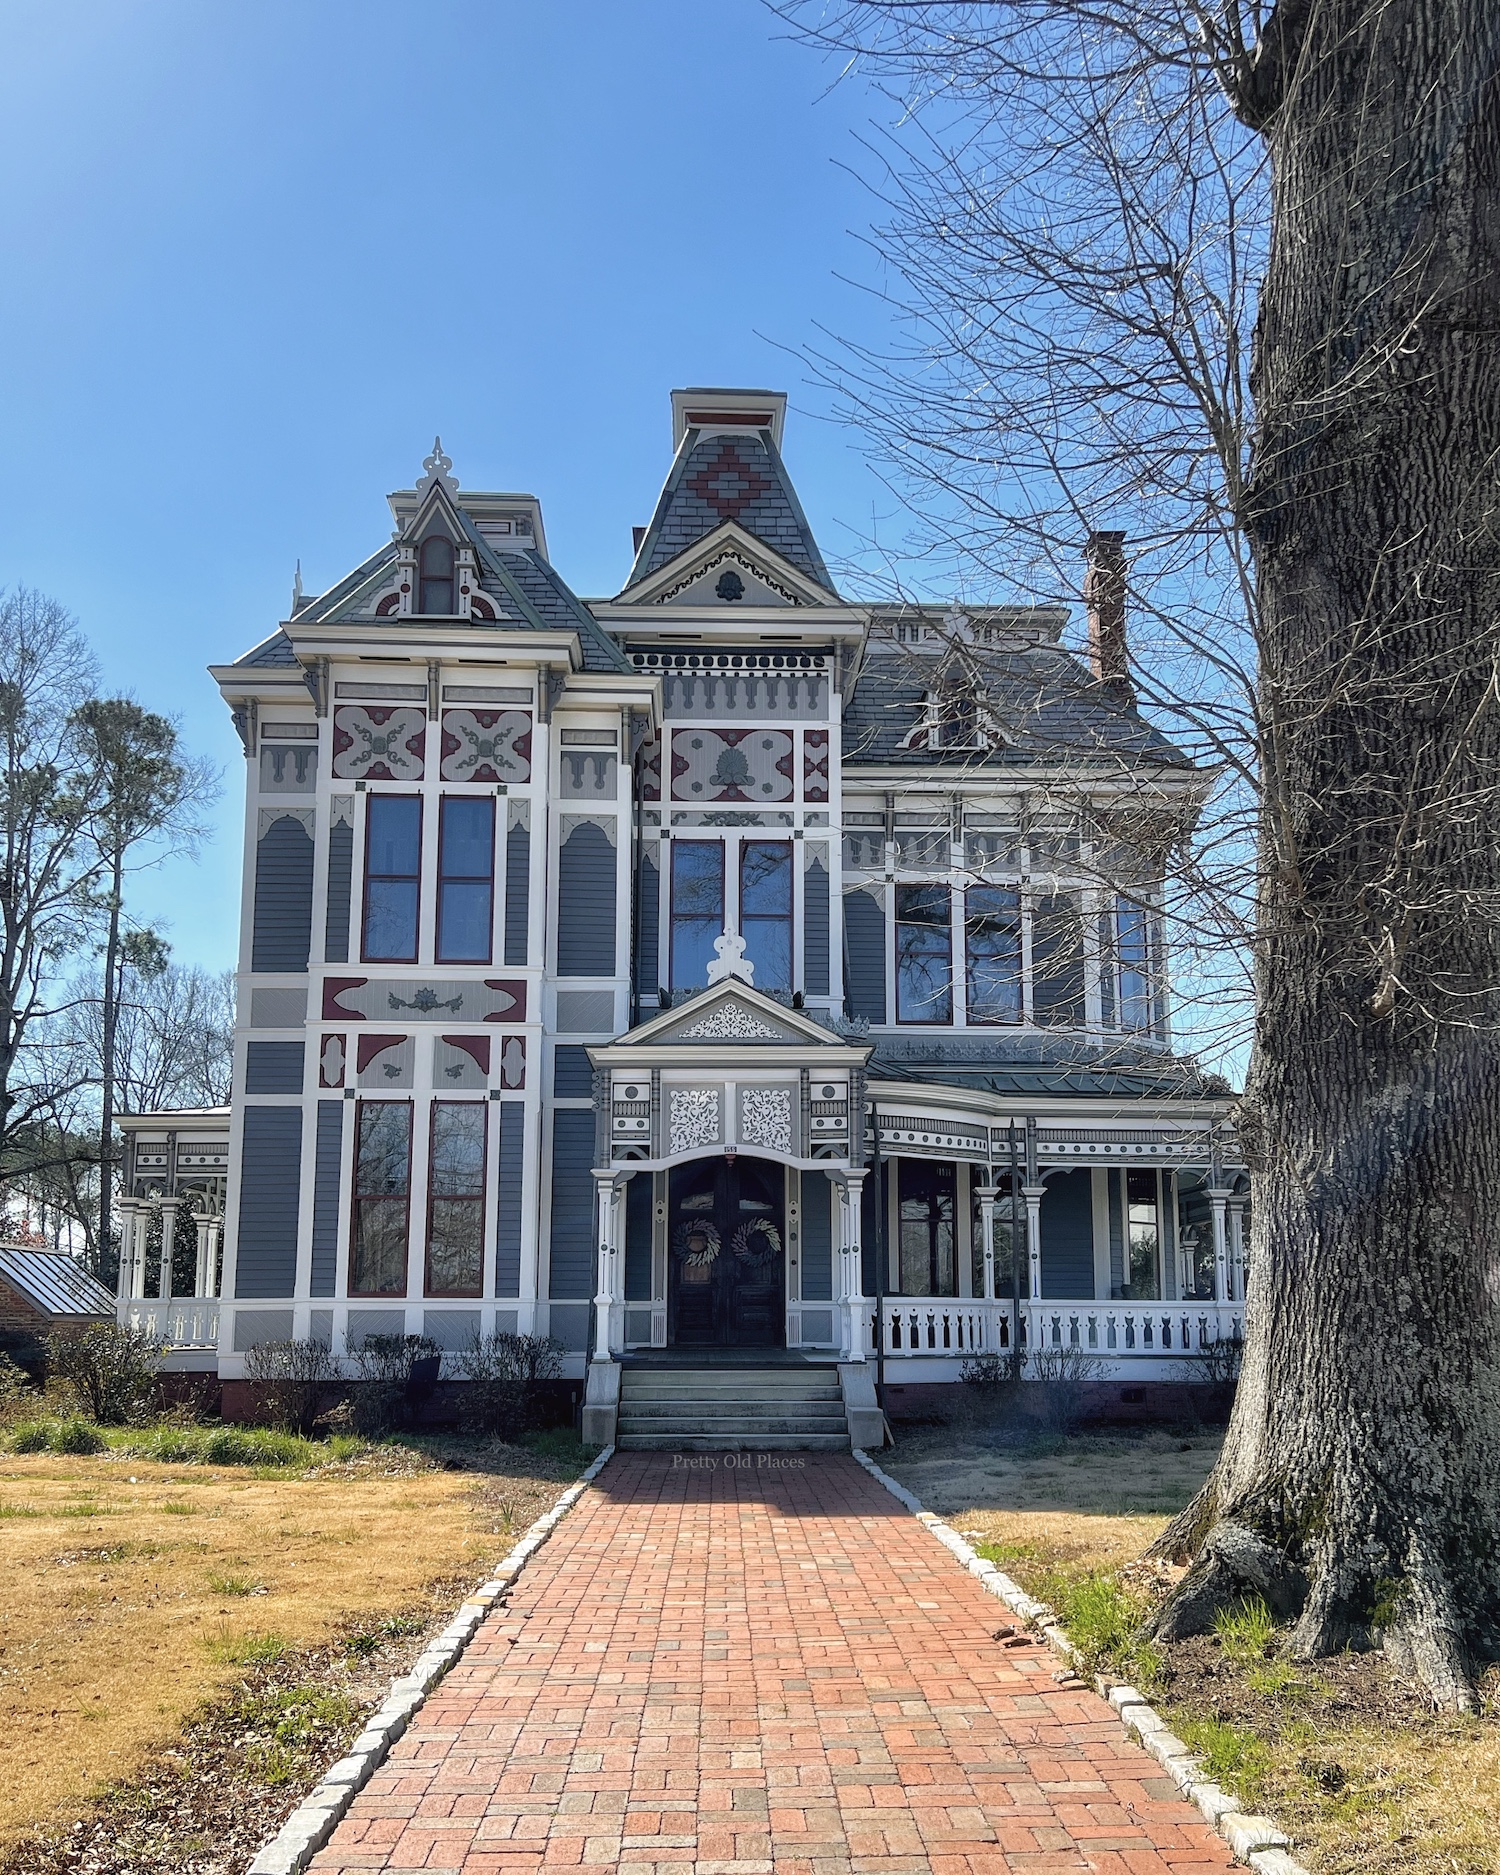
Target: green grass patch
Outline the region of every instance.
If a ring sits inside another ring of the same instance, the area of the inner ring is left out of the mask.
[[[146,1430],[126,1429],[108,1435],[110,1445],[116,1452],[159,1463],[251,1468],[273,1478],[345,1461],[361,1448],[361,1441],[342,1437],[323,1442],[272,1429],[236,1426],[160,1426]]]
[[[1249,1807],[1257,1804],[1272,1766],[1271,1749],[1250,1731],[1221,1720],[1180,1716],[1176,1722],[1179,1733],[1192,1750],[1201,1758],[1211,1779],[1222,1784]]]
[[[258,1667],[273,1666],[282,1660],[288,1651],[288,1642],[280,1635],[273,1633],[253,1633],[239,1636],[221,1635],[205,1641],[204,1646],[210,1658],[222,1664],[240,1667]]]
[[[27,1504],[0,1504],[0,1520],[40,1518],[48,1514],[37,1507]]]
[[[1276,1622],[1265,1600],[1259,1596],[1252,1596],[1222,1610],[1215,1616],[1214,1631],[1224,1656],[1238,1664],[1247,1666],[1268,1660],[1276,1647]]]
[[[363,1658],[371,1657],[386,1642],[422,1633],[425,1623],[419,1615],[390,1615],[370,1629],[358,1630],[344,1637],[343,1646],[353,1656]]]
[[[1084,1669],[1091,1674],[1104,1668],[1134,1682],[1141,1691],[1151,1691],[1160,1686],[1164,1661],[1161,1651],[1137,1638],[1150,1604],[1147,1598],[1110,1573],[1063,1566],[1045,1560],[1041,1552],[1023,1543],[1004,1542],[977,1544],[977,1554],[1016,1574],[1026,1591],[1051,1606],[1081,1656]]]
[[[328,1748],[353,1726],[362,1708],[346,1694],[311,1687],[250,1694],[237,1702],[234,1717],[249,1728],[245,1747],[246,1759],[262,1779],[274,1785],[302,1779],[314,1755],[325,1758]]]
[[[85,1419],[75,1417],[27,1421],[14,1426],[10,1432],[8,1442],[10,1451],[19,1454],[50,1452],[66,1455],[91,1455],[104,1450],[107,1442],[100,1430]]]
[[[263,1590],[264,1586],[251,1577],[210,1572],[206,1578],[208,1586],[213,1593],[226,1597],[246,1597]]]

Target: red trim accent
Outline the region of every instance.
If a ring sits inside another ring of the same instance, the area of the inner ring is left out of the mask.
[[[385,1101],[360,1100],[356,1102],[354,1153],[350,1214],[350,1231],[348,1247],[348,1292],[349,1296],[404,1298],[408,1286],[410,1247],[410,1205],[414,1103],[408,1098],[403,1100]],[[359,1148],[363,1111],[372,1105],[405,1107],[407,1118],[406,1187],[401,1196],[361,1198],[359,1190]],[[360,1290],[355,1288],[353,1262],[361,1202],[373,1204],[401,1204],[407,1244],[400,1290]]]
[[[488,1075],[490,1067],[490,1054],[491,1038],[487,1035],[479,1036],[443,1034],[440,1039],[447,1044],[469,1055],[474,1061],[482,1073]]]
[[[764,429],[772,427],[774,414],[767,412],[735,412],[689,411],[684,413],[684,423],[690,427],[713,427],[728,426]]]
[[[369,977],[347,978],[328,977],[323,982],[323,995],[322,1019],[326,1021],[364,1021],[368,1019],[360,1012],[343,1007],[339,1000],[344,993],[360,988],[370,981]]]
[[[487,1023],[521,1023],[526,1021],[527,983],[522,979],[484,979],[485,987],[511,997],[514,1005],[509,1009],[492,1013],[484,1018]]]
[[[356,1073],[362,1073],[376,1056],[394,1046],[398,1046],[409,1038],[405,1035],[362,1034],[356,1037]]]

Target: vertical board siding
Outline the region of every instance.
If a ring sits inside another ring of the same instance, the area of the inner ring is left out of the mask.
[[[594,1290],[594,1181],[592,1175],[595,1117],[591,1109],[558,1109],[554,1114],[551,1213],[550,1297],[556,1299],[589,1298]]]
[[[612,976],[615,972],[616,928],[616,853],[604,830],[591,821],[580,821],[560,848],[558,888],[558,976]]]
[[[335,1295],[340,1223],[340,1185],[345,1101],[341,1100],[320,1100],[317,1104],[314,1176],[310,1295],[329,1296]]]
[[[304,1073],[304,1044],[300,1042],[263,1042],[252,1041],[247,1044],[245,1070],[245,1093],[250,1094],[301,1093]]]
[[[327,892],[325,916],[325,961],[347,963],[349,956],[353,871],[353,828],[346,822],[340,821],[330,831]]]
[[[863,1018],[874,1024],[886,1023],[886,918],[881,898],[862,889],[844,893],[842,902],[844,931],[846,1013],[852,1018]]]
[[[257,843],[252,928],[252,971],[303,972],[308,968],[312,914],[313,842],[300,820],[289,815],[277,819]]]
[[[1056,1174],[1048,1179],[1040,1210],[1042,1298],[1082,1299],[1092,1297],[1094,1288],[1092,1187],[1090,1169],[1081,1168]]]
[[[637,873],[636,922],[635,993],[643,1004],[654,1006],[662,978],[660,963],[660,875],[656,853],[650,845],[643,843]]]
[[[815,860],[805,873],[804,926],[804,973],[806,994],[823,997],[829,993],[830,977],[829,931],[830,917],[828,872],[821,862]]]
[[[250,1107],[245,1109],[235,1281],[236,1298],[292,1297],[295,1285],[301,1155],[302,1111],[300,1106]]]
[[[499,1102],[499,1131],[496,1240],[495,1295],[503,1297],[519,1297],[521,1276],[522,1198],[525,1153],[525,1109],[523,1101]]]
[[[627,1182],[625,1200],[625,1300],[630,1301],[650,1301],[653,1297],[653,1179],[651,1173],[637,1173]]]
[[[506,847],[504,929],[504,963],[509,966],[525,966],[529,961],[529,907],[530,833],[525,826],[513,826],[507,832]]]
[[[802,1272],[801,1296],[804,1301],[825,1301],[833,1298],[832,1186],[824,1173],[804,1171],[801,1180]]]

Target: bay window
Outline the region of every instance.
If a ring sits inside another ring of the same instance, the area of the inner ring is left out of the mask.
[[[418,796],[383,794],[371,795],[367,811],[362,957],[367,961],[417,962],[418,932],[421,855],[421,802]]]
[[[412,1132],[412,1106],[410,1102],[363,1101],[358,1106],[353,1191],[349,1293],[360,1295],[404,1295],[406,1290]]]
[[[433,1101],[431,1112],[428,1193],[426,1291],[430,1295],[476,1296],[482,1294],[487,1105],[480,1102]]]
[[[440,814],[435,957],[438,962],[489,964],[492,953],[495,815],[494,798],[473,796],[444,797]]]

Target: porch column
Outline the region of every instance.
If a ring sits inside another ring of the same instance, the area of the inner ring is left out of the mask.
[[[981,1228],[981,1243],[983,1263],[983,1300],[993,1301],[996,1295],[995,1278],[994,1223],[996,1188],[987,1182],[978,1188]]]
[[[137,1200],[123,1196],[116,1205],[120,1242],[117,1281],[117,1316],[123,1323],[128,1317],[127,1303],[134,1298],[135,1217],[137,1208]]]
[[[1026,1183],[1021,1187],[1027,1210],[1027,1238],[1030,1280],[1029,1296],[1032,1302],[1039,1300],[1042,1292],[1041,1267],[1040,1208],[1046,1187],[1039,1181]]]
[[[1231,1198],[1228,1204],[1229,1246],[1229,1257],[1232,1282],[1232,1299],[1243,1303],[1245,1298],[1245,1253],[1244,1230],[1246,1204],[1243,1198],[1237,1199]]]
[[[839,1297],[841,1304],[841,1358],[852,1363],[866,1360],[869,1340],[868,1303],[863,1294],[861,1232],[863,1169],[844,1174],[837,1182],[840,1195],[840,1240]]]
[[[131,1284],[130,1293],[133,1299],[144,1299],[145,1293],[146,1260],[150,1210],[149,1199],[138,1202],[134,1212],[131,1245]]]
[[[1226,1212],[1228,1200],[1232,1194],[1229,1189],[1213,1184],[1208,1193],[1212,1210],[1212,1226],[1214,1257],[1214,1300],[1223,1303],[1228,1297],[1228,1251],[1226,1229]]]
[[[174,1197],[163,1197],[160,1202],[162,1221],[162,1244],[158,1291],[159,1299],[169,1302],[172,1298],[172,1271],[175,1242],[175,1218],[177,1209],[182,1200]]]
[[[595,1300],[596,1316],[595,1359],[613,1359],[623,1347],[621,1303],[623,1299],[621,1260],[618,1239],[619,1213],[618,1190],[613,1169],[595,1173],[598,1226],[598,1285]]]
[[[216,1265],[216,1245],[214,1241],[215,1221],[209,1213],[198,1213],[193,1220],[197,1239],[194,1296],[207,1297],[214,1293],[213,1285]]]

